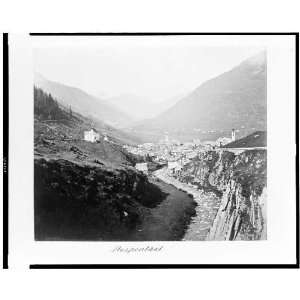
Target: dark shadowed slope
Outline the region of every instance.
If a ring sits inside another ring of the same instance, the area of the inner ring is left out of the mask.
[[[134,129],[137,131],[153,131],[162,132],[163,130],[171,132],[182,130],[190,131],[195,130],[198,132],[210,130],[220,131],[229,130],[232,128],[241,129],[247,133],[255,130],[266,130],[266,124],[266,53],[263,52],[243,62],[238,66],[227,72],[202,84],[191,93],[178,102],[172,107],[154,119],[148,120]]]
[[[102,100],[91,95],[87,93],[80,89],[62,84],[57,82],[51,81],[45,78],[39,74],[35,74],[35,86],[36,86],[42,89],[46,92],[51,94],[53,97],[58,99],[59,103],[67,107],[71,107],[75,111],[82,114],[96,118],[116,127],[123,127],[129,124],[132,120],[130,117],[106,101]]]
[[[263,131],[257,131],[245,137],[225,145],[223,148],[243,148],[262,147],[266,147],[267,145],[267,132]]]

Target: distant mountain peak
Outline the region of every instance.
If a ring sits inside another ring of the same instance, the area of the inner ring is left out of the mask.
[[[266,51],[262,51],[245,60],[234,68],[202,83],[197,88],[187,95],[166,111],[154,118],[137,125],[134,129],[137,132],[146,133],[150,136],[161,135],[163,131],[171,131],[176,135],[195,138],[207,137],[207,132],[211,132],[214,138],[221,137],[232,128],[239,129],[244,136],[254,130],[266,130],[266,112],[267,108],[266,103],[266,82],[267,58]]]
[[[241,63],[241,65],[245,64],[250,65],[265,65],[267,61],[267,52],[265,50],[256,54],[245,60]]]

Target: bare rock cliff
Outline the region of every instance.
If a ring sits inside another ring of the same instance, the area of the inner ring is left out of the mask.
[[[184,168],[179,177],[180,180],[197,185],[202,189],[216,192],[221,198],[221,204],[214,221],[213,225],[207,238],[209,240],[255,240],[266,239],[266,224],[267,220],[266,216],[267,182],[267,154],[266,150],[250,150],[237,154],[227,151],[211,151],[203,152]]]

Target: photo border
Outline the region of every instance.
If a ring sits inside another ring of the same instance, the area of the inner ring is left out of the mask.
[[[8,33],[3,33],[3,170],[3,231],[3,261],[2,263],[3,269],[8,269],[8,222],[9,224],[8,215],[8,198],[8,189],[9,181],[8,183],[9,157],[9,60],[8,37]]]
[[[290,35],[295,37],[295,78],[296,82],[295,86],[296,90],[295,92],[296,126],[296,134],[295,138],[296,150],[295,162],[296,180],[296,262],[295,264],[30,264],[29,269],[292,269],[299,268],[299,176],[299,32],[202,32],[204,33],[196,32],[108,32],[104,33],[92,32],[78,32],[70,33],[62,32],[58,33],[29,33],[30,36],[166,36],[217,35]],[[9,240],[8,231],[8,161],[8,152],[9,142],[8,138],[9,128],[9,120],[8,116],[9,110],[9,90],[8,49],[8,34],[4,32],[3,37],[3,268],[8,269],[8,244]]]

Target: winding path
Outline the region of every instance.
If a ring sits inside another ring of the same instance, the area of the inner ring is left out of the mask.
[[[187,227],[190,222],[192,216],[195,215],[195,210],[196,204],[192,197],[188,196],[188,194],[179,190],[170,184],[167,184],[160,180],[149,177],[150,181],[158,186],[164,192],[168,194],[166,198],[158,205],[154,208],[148,209],[143,212],[143,216],[141,224],[130,234],[128,240],[143,241],[176,241],[181,240],[185,233]]]

